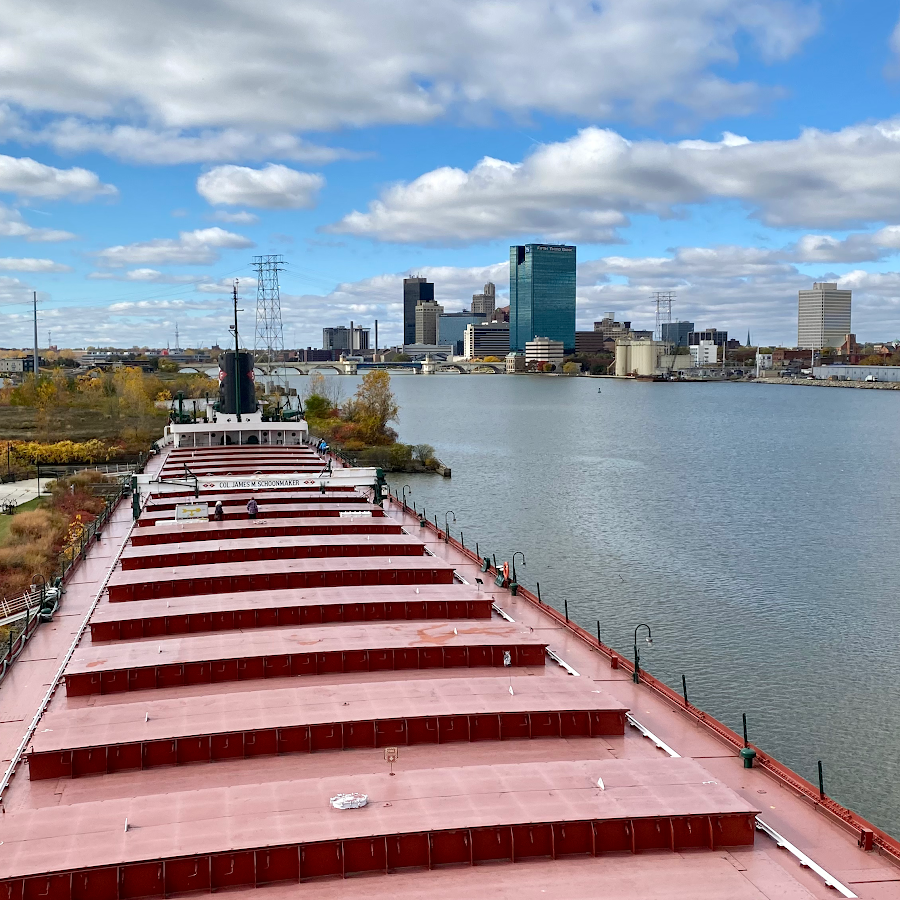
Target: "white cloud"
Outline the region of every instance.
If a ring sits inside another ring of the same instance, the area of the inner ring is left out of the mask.
[[[100,152],[111,157],[140,164],[166,165],[221,162],[240,160],[288,159],[307,163],[324,163],[343,158],[354,158],[359,155],[340,149],[316,145],[288,132],[256,133],[245,128],[202,129],[197,133],[188,133],[180,129],[160,129],[91,121],[71,116],[45,124],[32,124],[28,117],[7,106],[0,110],[0,135],[24,145],[47,144],[60,153],[77,153]]]
[[[877,261],[896,254],[900,247],[900,226],[889,226],[872,233],[853,233],[842,239],[837,239],[828,235],[805,235],[792,247],[787,250],[797,260],[803,262],[819,262],[846,263],[868,261]]]
[[[72,271],[71,267],[53,261],[48,259],[30,258],[8,258],[0,258],[0,270],[7,271],[48,273],[57,272],[68,272]]]
[[[218,210],[210,216],[215,220],[231,224],[254,224],[259,222],[259,217],[256,215],[247,211],[243,211],[230,212],[223,210]]]
[[[19,210],[10,208],[0,203],[0,236],[5,237],[21,238],[29,242],[38,242],[47,243],[74,240],[77,236],[70,232],[56,229],[42,228],[36,228],[26,223]]]
[[[5,26],[0,42],[4,73],[0,99],[31,110],[95,119],[123,114],[157,124],[164,137],[142,149],[140,135],[105,126],[99,135],[84,136],[84,126],[59,125],[61,143],[68,128],[72,146],[105,145],[107,152],[129,156],[198,158],[221,149],[191,147],[191,138],[170,138],[168,130],[201,129],[200,143],[228,139],[204,137],[203,129],[247,129],[270,134],[394,123],[422,123],[454,111],[480,117],[498,110],[520,119],[532,112],[598,118],[625,113],[645,118],[669,106],[698,115],[737,114],[752,109],[773,92],[754,84],[731,81],[726,74],[742,47],[768,61],[788,59],[818,27],[814,4],[805,0],[479,0],[461,4],[453,0],[398,0],[379,4],[358,0],[327,4],[311,0],[298,0],[289,6],[269,0],[246,4],[209,3],[201,6],[158,0],[136,6],[104,0],[84,6],[53,0],[30,5],[25,16],[14,0],[1,0],[0,9]]]
[[[110,304],[107,308],[110,313],[116,315],[126,315],[155,316],[166,311],[211,310],[212,311],[221,310],[221,304],[215,301],[192,299],[164,299],[157,300],[122,301]]]
[[[61,169],[45,165],[27,157],[22,158],[0,155],[0,192],[13,193],[22,198],[62,199],[85,200],[100,196],[115,196],[118,192],[114,186],[102,183],[96,173],[82,168]]]
[[[131,265],[210,264],[219,259],[219,249],[236,249],[253,247],[254,243],[246,237],[226,231],[218,227],[181,232],[177,239],[163,238],[106,248],[97,254],[98,262],[102,265],[116,268]]]
[[[255,169],[233,165],[218,166],[199,176],[196,184],[197,192],[213,205],[241,205],[261,208],[284,209],[311,208],[315,206],[317,193],[324,186],[324,179],[321,175],[297,171],[283,165],[270,164],[262,169]]]
[[[385,241],[453,243],[527,235],[550,240],[613,241],[631,213],[672,216],[687,205],[718,200],[738,200],[769,225],[817,228],[833,228],[900,219],[900,119],[871,125],[856,125],[835,133],[809,129],[793,140],[753,142],[727,133],[721,142],[629,141],[610,129],[586,128],[567,141],[539,146],[518,164],[485,157],[469,171],[445,167],[428,172],[413,181],[388,187],[366,212],[354,211],[329,229]]]
[[[122,272],[91,272],[86,277],[93,280],[110,280],[143,283],[189,284],[204,284],[208,278],[197,279],[195,275],[178,275],[166,274],[151,268],[140,268]]]

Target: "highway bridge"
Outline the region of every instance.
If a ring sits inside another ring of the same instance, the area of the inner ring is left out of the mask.
[[[275,365],[256,363],[255,370],[264,378],[273,369],[283,370],[303,375],[319,372],[323,374],[339,374],[354,375],[374,369],[381,369],[397,371],[411,371],[417,374],[455,373],[464,374],[505,374],[505,361],[494,362],[472,361],[451,362],[427,359],[422,361],[377,363],[343,360],[304,363],[296,362],[280,363]],[[207,367],[192,365],[181,365],[178,371],[187,372],[207,371]]]

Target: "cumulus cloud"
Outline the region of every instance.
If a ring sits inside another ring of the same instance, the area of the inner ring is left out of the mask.
[[[80,168],[60,169],[40,163],[30,158],[22,158],[0,155],[0,192],[12,193],[24,198],[88,200],[100,196],[115,196],[118,192],[114,186],[102,183],[96,173]]]
[[[413,181],[390,186],[365,212],[354,211],[329,229],[384,241],[452,243],[530,235],[548,240],[614,241],[631,213],[671,216],[691,204],[720,200],[738,200],[768,225],[816,228],[835,228],[900,219],[900,119],[871,125],[856,125],[834,133],[809,129],[793,140],[755,142],[727,133],[720,142],[628,140],[610,129],[586,128],[568,140],[539,146],[520,163],[484,158],[469,171],[444,167],[425,173]]]
[[[725,74],[744,48],[770,62],[789,58],[818,27],[815,4],[806,0],[527,0],[400,0],[378,4],[357,0],[329,4],[299,0],[289,6],[269,0],[246,4],[205,3],[201,6],[158,0],[135,6],[104,0],[85,6],[53,0],[31,5],[25,17],[14,0],[1,0],[0,11],[6,24],[0,43],[4,67],[0,99],[31,110],[97,119],[127,110],[167,129],[245,129],[275,133],[429,121],[451,112],[480,117],[499,111],[521,118],[531,113],[598,118],[622,113],[645,117],[670,106],[697,115],[737,114],[752,109],[772,93],[752,83],[734,82]],[[90,139],[116,153],[161,155],[198,153],[187,140],[154,142],[144,151],[135,135],[110,128]],[[86,137],[75,127],[73,143],[82,146]]]
[[[786,252],[800,262],[815,262],[846,263],[881,260],[897,253],[900,248],[900,226],[889,226],[872,233],[853,233],[842,239],[838,239],[828,235],[805,235]]]
[[[270,164],[262,169],[255,169],[233,165],[220,166],[202,174],[197,180],[196,186],[198,193],[212,205],[241,205],[261,208],[284,209],[311,208],[315,206],[317,194],[324,184],[324,179],[321,175],[297,171],[281,164]]]
[[[45,228],[36,228],[28,224],[24,219],[20,211],[6,206],[0,203],[0,236],[5,237],[21,238],[29,242],[39,242],[46,243],[67,241],[76,239],[76,234],[62,230]]]
[[[102,265],[114,268],[135,265],[210,264],[219,260],[219,249],[236,249],[253,247],[254,243],[246,237],[214,227],[181,233],[177,239],[163,238],[106,248],[97,254],[97,260]]]

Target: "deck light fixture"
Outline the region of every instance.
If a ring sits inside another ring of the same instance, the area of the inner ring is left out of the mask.
[[[524,553],[521,551],[515,551],[512,556],[511,560],[512,568],[512,581],[517,582],[515,563],[515,559],[516,555],[522,555],[522,565],[525,566],[526,562]]]
[[[455,514],[452,510],[448,510],[445,514],[445,543],[449,541],[449,536],[448,517],[451,516],[455,525],[456,522],[456,518]]]
[[[408,490],[411,495],[412,489],[408,484],[404,484],[402,488],[402,498],[403,506],[406,507],[406,495]]]
[[[642,623],[635,628],[634,635],[634,664],[633,681],[636,685],[640,683],[640,659],[638,645],[638,631],[642,628],[647,628],[647,633],[646,642],[648,646],[652,646],[652,641],[651,630],[648,624]]]

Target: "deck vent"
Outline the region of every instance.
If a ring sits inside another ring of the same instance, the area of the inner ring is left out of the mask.
[[[366,806],[368,802],[368,795],[361,793],[353,792],[351,793],[343,793],[335,795],[330,800],[331,805],[336,809],[358,809]]]

